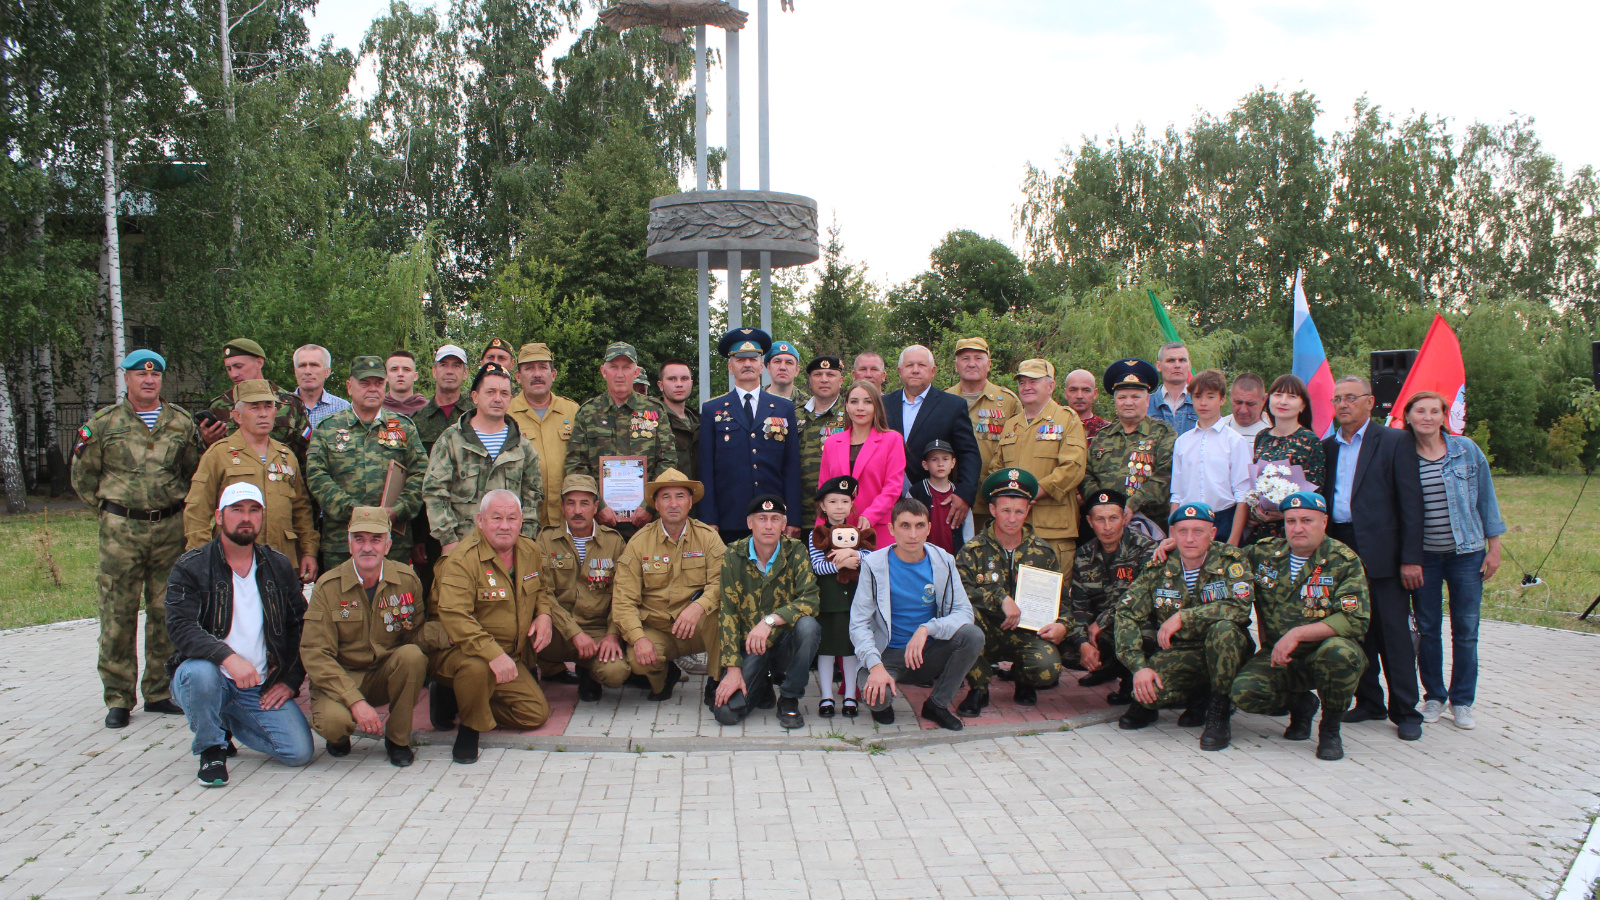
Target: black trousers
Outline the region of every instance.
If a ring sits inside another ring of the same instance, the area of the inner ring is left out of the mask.
[[[1369,662],[1356,691],[1356,704],[1374,712],[1387,711],[1388,718],[1396,724],[1423,721],[1417,706],[1420,700],[1416,654],[1410,631],[1410,601],[1399,577],[1374,578],[1369,575],[1368,582],[1371,611],[1370,625],[1362,643]],[[1330,523],[1328,535],[1360,552],[1361,548],[1349,523]],[[1388,698],[1385,704],[1385,682],[1388,689]]]

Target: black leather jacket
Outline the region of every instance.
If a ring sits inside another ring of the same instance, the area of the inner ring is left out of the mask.
[[[169,574],[166,598],[166,626],[175,651],[165,666],[169,676],[187,659],[200,659],[219,664],[234,652],[224,641],[231,628],[233,612],[232,571],[223,554],[220,534],[205,545],[182,555]],[[268,655],[268,673],[263,673],[262,692],[278,682],[286,685],[295,696],[306,677],[299,651],[304,615],[307,605],[296,567],[285,555],[259,544],[254,546],[256,581],[262,602],[264,619],[263,635]]]

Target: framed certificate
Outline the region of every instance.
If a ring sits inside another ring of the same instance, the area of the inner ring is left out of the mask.
[[[599,460],[601,500],[619,516],[631,513],[644,505],[647,465],[647,458],[643,456],[601,456]]]
[[[1064,574],[1022,564],[1018,570],[1015,595],[1013,599],[1022,612],[1017,628],[1036,632],[1041,628],[1056,621],[1059,616],[1061,594],[1064,582]]]

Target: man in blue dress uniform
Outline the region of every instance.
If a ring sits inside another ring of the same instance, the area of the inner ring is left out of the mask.
[[[732,329],[719,340],[718,350],[728,361],[731,391],[702,405],[699,470],[705,491],[698,512],[702,522],[718,529],[725,544],[749,536],[745,512],[754,497],[772,493],[784,498],[788,511],[788,532],[791,537],[801,536],[801,489],[800,438],[793,402],[760,389],[764,355],[771,346],[772,338],[759,328]]]

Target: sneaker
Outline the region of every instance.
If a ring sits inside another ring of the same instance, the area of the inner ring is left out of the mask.
[[[1472,706],[1460,706],[1452,704],[1450,709],[1456,727],[1465,730],[1471,730],[1475,728],[1475,721]]]
[[[1445,705],[1442,701],[1434,700],[1426,700],[1422,709],[1423,720],[1425,724],[1432,724],[1437,722],[1444,710]]]
[[[707,654],[702,652],[677,658],[674,662],[683,673],[693,675],[707,675]]]
[[[214,747],[202,750],[198,778],[199,782],[206,787],[218,787],[225,786],[229,780],[226,766],[227,748],[223,747]]]

